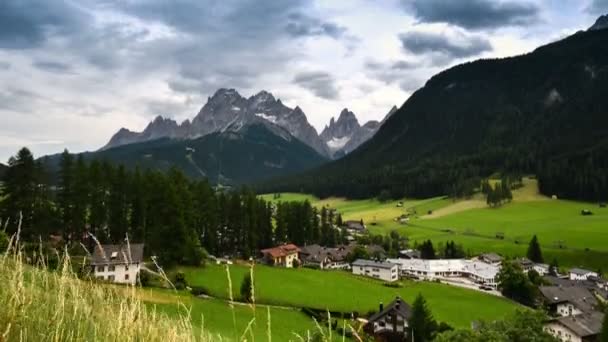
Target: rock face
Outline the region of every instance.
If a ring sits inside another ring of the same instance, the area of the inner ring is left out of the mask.
[[[112,137],[110,141],[102,150],[128,144],[153,140],[161,138],[190,139],[195,139],[215,132],[238,131],[254,123],[261,123],[268,126],[274,132],[284,137],[286,132],[311,147],[323,156],[328,156],[329,152],[325,144],[319,137],[315,129],[309,123],[303,111],[298,107],[293,109],[286,106],[278,99],[268,92],[262,91],[247,99],[243,97],[234,89],[219,89],[207,102],[192,121],[186,121],[178,125],[174,120],[158,117],[145,128],[144,132],[133,132],[123,128]]]
[[[594,25],[589,28],[590,31],[597,30],[607,29],[608,27],[608,13],[607,15],[603,15],[598,18]]]
[[[377,121],[370,121],[361,126],[358,121],[354,113],[345,108],[339,115],[337,122],[333,117],[330,121],[329,125],[326,126],[320,136],[322,140],[326,143],[332,158],[337,159],[351,152],[368,140],[373,137],[384,121],[398,109],[394,106],[381,123]]]

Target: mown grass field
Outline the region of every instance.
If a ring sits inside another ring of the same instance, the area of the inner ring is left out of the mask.
[[[245,337],[249,340],[262,340],[267,341],[269,333],[272,340],[279,341],[299,340],[296,335],[305,336],[309,333],[313,334],[319,330],[311,319],[300,311],[295,309],[269,307],[261,305],[251,306],[239,304],[229,305],[226,301],[215,299],[202,299],[194,297],[188,293],[168,290],[150,289],[139,289],[138,294],[142,301],[160,313],[165,314],[170,318],[189,316],[195,329],[203,329],[219,339],[239,341]]]
[[[367,278],[357,277],[345,271],[325,271],[306,269],[287,269],[256,265],[254,271],[255,296],[257,303],[313,308],[341,312],[349,312],[356,311],[363,315],[372,310],[377,310],[379,302],[389,303],[398,295],[411,304],[419,292],[426,298],[436,318],[458,327],[469,327],[472,321],[480,319],[498,319],[513,312],[517,305],[507,300],[480,292],[436,283],[404,281],[402,288],[391,288],[384,286],[382,282]],[[190,285],[205,287],[214,297],[227,298],[228,281],[225,267],[210,265],[204,268],[182,268]],[[233,265],[230,269],[234,296],[238,297],[241,281],[250,269],[246,266]]]
[[[316,206],[329,205],[342,213],[344,219],[363,219],[372,233],[385,235],[394,229],[408,237],[412,243],[429,239],[436,243],[452,240],[463,245],[465,250],[473,254],[488,252],[496,252],[509,257],[518,257],[525,256],[529,240],[536,234],[540,241],[547,264],[555,257],[561,266],[568,267],[578,266],[594,269],[608,270],[608,208],[599,208],[597,204],[560,200],[552,200],[539,194],[536,180],[524,177],[524,187],[513,191],[514,201],[497,208],[486,207],[484,198],[479,195],[471,199],[455,201],[441,197],[422,200],[412,200],[404,199],[404,207],[396,207],[397,201],[382,203],[374,199],[366,200],[350,200],[335,198],[320,200],[312,196],[299,194],[283,194],[281,200],[292,198],[307,198]],[[406,226],[393,220],[400,215],[414,210],[417,214]],[[590,216],[581,216],[581,209],[589,209],[594,213]],[[504,241],[496,238],[496,233],[504,233]]]

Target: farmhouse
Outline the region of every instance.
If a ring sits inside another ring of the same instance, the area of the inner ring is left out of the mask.
[[[361,221],[349,220],[344,222],[345,227],[349,233],[354,235],[358,234],[365,233],[366,229],[366,227],[362,220]]]
[[[339,246],[335,248],[324,247],[317,244],[306,246],[301,248],[300,255],[300,259],[304,265],[313,265],[317,266],[321,269],[350,269],[350,265],[346,260],[347,255],[354,249],[354,246]]]
[[[433,280],[443,278],[449,278],[453,277],[468,278],[473,281],[493,288],[497,288],[497,275],[500,270],[499,266],[489,264],[476,260],[454,259],[439,259],[435,260],[421,259],[388,259],[388,262],[398,264],[401,275],[408,276],[412,276],[428,280]]]
[[[352,273],[356,275],[362,275],[379,279],[389,282],[397,281],[399,277],[398,266],[399,265],[387,262],[378,262],[369,260],[359,259],[352,263]]]
[[[587,280],[590,278],[588,277],[593,277],[597,278],[599,273],[588,270],[579,268],[572,268],[569,273],[569,278],[572,280]]]
[[[144,244],[131,244],[129,245],[121,244],[119,245],[97,245],[92,256],[91,263],[93,274],[96,278],[116,283],[129,284],[136,284],[143,259],[143,254]]]
[[[596,341],[601,331],[602,323],[604,318],[604,314],[597,312],[592,312],[574,316],[558,317],[545,324],[544,329],[546,331],[561,341],[567,342],[590,341]]]
[[[264,262],[270,265],[279,266],[290,268],[294,267],[294,260],[297,264],[300,250],[296,245],[292,244],[286,244],[275,247],[261,250]]]
[[[408,322],[412,314],[410,306],[399,297],[395,297],[397,298],[385,308],[384,308],[382,303],[380,303],[378,312],[370,317],[364,327],[364,330],[369,334],[374,336],[377,341],[404,341],[407,339],[408,329]]]
[[[583,287],[571,286],[572,287],[549,286],[541,286],[539,289],[548,308],[549,313],[556,316],[574,316],[585,313],[593,312],[598,304],[598,301],[591,291]]]

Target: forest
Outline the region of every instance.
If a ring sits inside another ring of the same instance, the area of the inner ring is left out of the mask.
[[[35,244],[48,241],[51,236],[62,239],[64,247],[79,249],[83,246],[90,250],[96,242],[105,243],[144,242],[146,255],[155,255],[165,266],[177,264],[198,265],[206,253],[221,256],[255,257],[259,249],[286,242],[292,242],[300,245],[314,243],[332,246],[345,241],[342,231],[332,228],[341,223],[341,217],[327,208],[316,209],[308,202],[280,202],[276,205],[259,198],[249,189],[226,191],[215,189],[205,180],[191,180],[175,167],[165,172],[150,170],[130,169],[99,160],[85,161],[82,156],[75,157],[67,151],[61,155],[57,183],[51,182],[54,177],[44,168],[45,160],[36,160],[28,148],[23,148],[15,156],[10,158],[3,182],[0,205],[0,216],[9,236],[16,233],[20,225],[20,239]],[[272,227],[276,220],[276,230]]]

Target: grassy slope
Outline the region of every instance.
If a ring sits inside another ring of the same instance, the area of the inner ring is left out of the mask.
[[[538,235],[547,261],[557,258],[561,266],[582,266],[590,268],[608,270],[608,228],[608,209],[599,209],[596,205],[587,203],[549,199],[538,194],[536,179],[524,178],[524,187],[513,192],[514,201],[499,208],[488,208],[479,196],[470,200],[453,202],[445,198],[435,198],[423,200],[404,200],[404,208],[396,208],[396,202],[381,203],[375,200],[360,200],[352,201],[336,198],[319,200],[311,196],[299,194],[284,194],[281,200],[308,198],[315,206],[327,205],[338,209],[343,215],[344,219],[363,219],[367,223],[376,222],[376,226],[368,225],[372,233],[387,233],[394,229],[405,235],[412,241],[419,241],[430,239],[436,243],[451,240],[463,244],[464,248],[472,253],[489,252],[493,251],[508,256],[525,256],[528,242],[534,234]],[[420,217],[414,218],[408,226],[397,223],[393,219],[403,213],[415,209]],[[593,216],[580,216],[580,209],[588,208],[595,212]],[[499,240],[495,238],[497,232],[505,233],[505,240]],[[559,240],[565,245],[565,249],[555,248]],[[428,210],[433,210],[433,214],[427,216]],[[444,232],[447,228],[453,232]]]
[[[235,340],[239,340],[242,335],[250,336],[247,327],[255,316],[255,320],[251,326],[251,332],[254,340],[268,340],[268,314],[270,314],[270,333],[273,340],[283,341],[296,340],[295,334],[306,336],[307,331],[314,332],[318,330],[311,319],[299,311],[292,309],[277,308],[258,305],[254,309],[246,305],[235,305],[231,308],[229,304],[223,301],[214,299],[202,299],[196,298],[186,293],[177,293],[173,291],[153,289],[140,289],[139,294],[140,298],[150,306],[172,318],[189,315],[195,327],[203,326],[206,332],[216,336]]]
[[[338,271],[331,272],[306,269],[283,269],[258,265],[255,269],[255,282],[256,302],[261,303],[306,307],[346,312],[357,311],[364,314],[371,310],[377,310],[377,306],[380,301],[388,303],[398,294],[411,304],[418,293],[422,293],[428,301],[436,318],[458,327],[468,327],[471,321],[479,319],[498,319],[512,312],[517,306],[509,301],[479,292],[440,284],[424,282],[404,282],[403,288],[390,288],[383,286],[381,282],[366,278],[356,277],[346,272]],[[227,276],[223,267],[212,265],[202,269],[184,268],[189,284],[206,287],[214,296],[227,298]],[[242,280],[249,268],[242,266],[231,266],[230,270],[235,297],[237,295]]]

